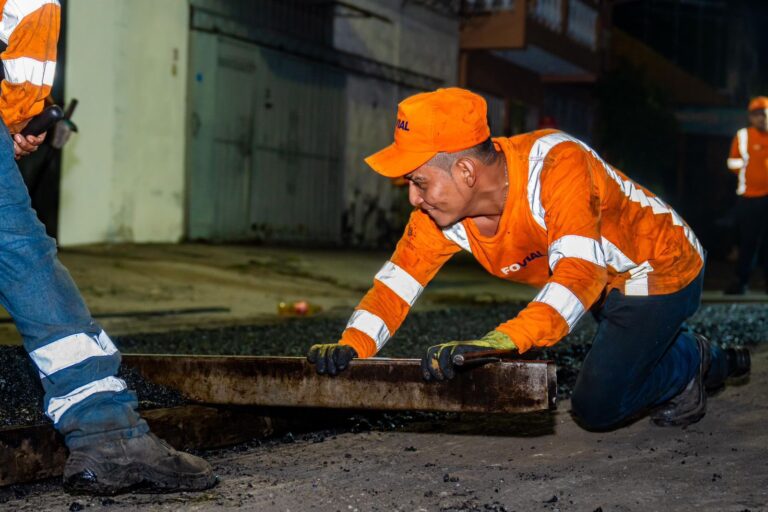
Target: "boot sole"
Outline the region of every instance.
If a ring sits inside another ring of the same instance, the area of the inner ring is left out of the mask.
[[[163,473],[141,463],[132,463],[124,466],[113,464],[99,464],[99,474],[104,475],[100,478],[92,470],[85,470],[64,478],[64,490],[71,494],[82,494],[110,496],[127,492],[152,494],[207,490],[218,484],[219,480],[214,473],[183,475]]]

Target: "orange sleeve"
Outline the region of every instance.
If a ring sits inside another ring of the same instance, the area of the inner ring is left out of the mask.
[[[357,306],[341,338],[340,343],[352,346],[361,358],[370,357],[376,354],[397,330],[424,288],[448,259],[461,248],[446,238],[441,231],[427,215],[417,209],[412,214],[403,234],[391,258],[376,275],[372,287]]]
[[[57,0],[0,0],[2,7],[2,29],[0,39],[7,43],[7,48],[0,56],[3,62],[5,78],[0,85],[0,116],[12,134],[21,130],[28,120],[42,111],[45,99],[50,93],[55,73],[57,44],[60,21],[60,7]]]
[[[542,171],[541,184],[541,202],[545,212],[544,218],[547,232],[549,265],[552,273],[547,283],[529,305],[513,319],[496,328],[511,338],[521,353],[535,346],[551,346],[567,335],[583,315],[599,297],[607,282],[607,274],[601,241],[600,226],[600,200],[593,174],[600,163],[585,151],[570,144],[564,144]]]

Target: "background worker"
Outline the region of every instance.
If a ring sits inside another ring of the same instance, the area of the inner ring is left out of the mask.
[[[761,247],[765,241],[768,213],[768,97],[753,98],[748,107],[748,115],[750,126],[739,130],[733,140],[727,164],[727,168],[738,175],[737,200],[735,211],[740,240],[736,280],[725,290],[725,294],[744,295],[748,289],[749,280]],[[768,294],[768,257],[764,257],[764,274],[766,291]]]
[[[599,324],[593,345],[584,362],[572,398],[573,413],[585,428],[601,430],[614,428],[650,410],[657,425],[686,425],[699,420],[706,411],[705,386],[719,386],[734,368],[722,350],[682,326],[699,307],[705,254],[694,233],[667,204],[608,164],[583,143],[557,130],[542,130],[509,138],[490,139],[485,100],[467,90],[452,88],[413,96],[400,103],[393,144],[365,160],[375,171],[387,177],[404,176],[409,182],[409,198],[415,209],[392,257],[376,275],[373,286],[357,307],[338,343],[311,346],[308,357],[320,373],[334,374],[346,368],[353,357],[371,357],[379,351],[399,326],[427,284],[452,255],[465,249],[490,273],[500,278],[537,286],[541,291],[520,314],[477,340],[454,341],[430,347],[421,362],[427,379],[445,380],[455,376],[454,355],[493,349],[525,352],[531,348],[553,345],[570,332],[586,311],[591,309]]]
[[[45,392],[44,407],[55,428],[63,435],[71,453],[64,469],[65,488],[76,491],[111,494],[140,486],[152,491],[195,490],[207,488],[215,484],[216,478],[208,464],[200,458],[175,451],[150,433],[147,424],[136,411],[137,395],[127,389],[124,381],[115,377],[120,363],[120,355],[109,337],[92,318],[73,280],[58,260],[55,242],[47,236],[30,205],[30,199],[15,161],[35,150],[45,137],[23,137],[19,133],[33,116],[41,112],[45,98],[49,95],[55,72],[56,46],[59,31],[60,7],[56,0],[0,0],[0,36],[8,47],[0,56],[3,61],[5,78],[0,85],[0,190],[0,301],[12,317],[39,372]]]

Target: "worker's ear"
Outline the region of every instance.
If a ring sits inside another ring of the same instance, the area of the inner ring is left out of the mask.
[[[473,159],[462,157],[455,161],[454,166],[454,172],[457,179],[464,183],[467,187],[472,188],[475,184],[477,180],[477,164]]]

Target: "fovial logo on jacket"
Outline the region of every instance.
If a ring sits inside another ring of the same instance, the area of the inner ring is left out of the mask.
[[[506,267],[501,268],[501,272],[505,275],[516,272],[526,267],[528,263],[538,258],[543,257],[542,251],[536,251],[532,252],[521,261],[512,264]]]

